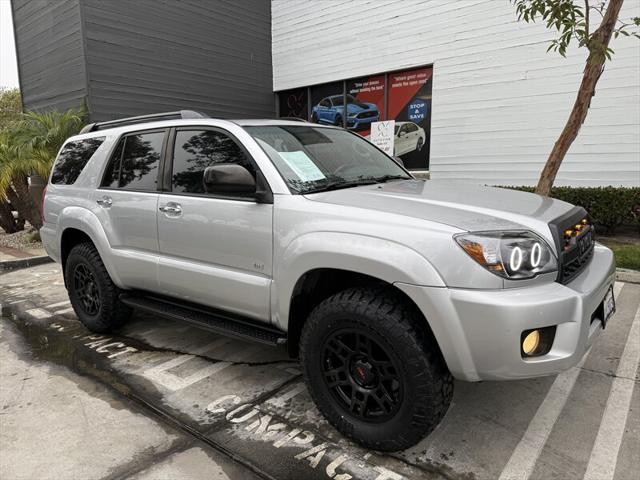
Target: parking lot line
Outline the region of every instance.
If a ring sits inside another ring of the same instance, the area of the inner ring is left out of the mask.
[[[624,432],[635,383],[634,379],[640,362],[640,307],[634,318],[623,353],[620,359],[597,435],[584,478],[586,480],[605,480],[614,478],[618,455]]]
[[[69,300],[66,300],[45,306],[46,309],[52,309],[62,307],[68,305],[70,305],[70,301]]]
[[[529,478],[552,429],[558,418],[574,386],[581,369],[588,355],[587,353],[578,364],[570,369],[558,375],[532,419],[528,427],[504,468],[500,476],[500,480],[525,480]]]

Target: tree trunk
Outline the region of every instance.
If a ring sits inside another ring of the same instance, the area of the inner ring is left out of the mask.
[[[20,229],[7,202],[0,200],[0,227],[7,233],[14,233],[20,230]]]
[[[578,91],[576,100],[568,120],[563,130],[555,144],[548,158],[536,188],[536,193],[545,196],[549,196],[558,171],[565,156],[573,142],[577,137],[580,129],[586,118],[592,97],[595,95],[595,88],[603,70],[606,59],[605,53],[608,46],[624,0],[610,0],[601,24],[597,30],[591,35],[589,49],[590,53],[587,59],[580,87]]]
[[[36,229],[40,229],[42,225],[39,209],[37,207],[33,202],[29,194],[27,181],[25,177],[14,179],[12,184],[13,188],[8,188],[7,195],[9,200],[22,218],[26,220]]]

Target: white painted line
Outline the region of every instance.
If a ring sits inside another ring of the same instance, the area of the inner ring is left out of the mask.
[[[624,282],[615,282],[613,290],[614,290],[614,296],[616,299],[619,295],[622,289],[625,284]]]
[[[620,447],[622,441],[635,383],[634,379],[640,362],[640,308],[639,308],[632,323],[624,350],[619,362],[615,377],[613,381],[599,429],[591,454],[585,475],[583,480],[602,480],[613,479]]]
[[[271,398],[266,402],[277,408],[281,408],[284,407],[286,402],[306,390],[304,382],[297,382],[287,390],[281,394]]]
[[[66,301],[63,301],[49,305],[48,305],[44,308],[51,309],[52,309],[68,305],[70,304],[70,301],[68,300],[64,300]]]
[[[552,429],[560,414],[574,386],[581,369],[588,355],[588,351],[576,366],[558,375],[529,424],[527,429],[504,468],[500,476],[500,480],[525,480],[529,478]]]
[[[54,312],[55,315],[60,315],[68,313],[74,312],[73,306],[68,308],[60,310]]]
[[[189,361],[197,357],[195,355],[183,354],[153,367],[144,372],[143,376],[154,382],[161,384],[166,388],[173,391],[180,390],[226,368],[233,364],[228,362],[220,362],[214,363],[203,368],[184,378],[178,376],[168,371]],[[194,351],[194,354],[203,354],[231,342],[229,338],[220,338]]]
[[[41,308],[35,308],[28,310],[25,312],[39,319],[42,319],[51,317],[51,313]]]

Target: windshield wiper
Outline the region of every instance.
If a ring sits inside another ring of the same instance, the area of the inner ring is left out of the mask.
[[[346,188],[365,185],[370,185],[378,183],[377,179],[370,178],[372,179],[363,179],[351,181],[337,181],[333,182],[314,188],[300,192],[303,194],[315,193],[320,192],[335,190]]]
[[[385,183],[392,180],[409,180],[412,178],[402,175],[383,175],[385,176],[377,177],[375,179],[377,184],[378,183]]]

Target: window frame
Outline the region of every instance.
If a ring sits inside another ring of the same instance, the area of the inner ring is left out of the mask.
[[[157,194],[161,192],[162,167],[163,167],[167,150],[167,144],[170,128],[160,128],[144,129],[125,132],[120,135],[114,143],[109,153],[108,160],[105,164],[97,190],[116,191],[138,193],[152,193]],[[118,173],[118,187],[108,187],[103,185],[109,167],[114,157],[115,152],[120,142],[128,136],[145,134],[148,133],[164,133],[158,165],[158,170],[156,174],[156,190],[130,189],[125,189],[120,187],[121,165],[126,147],[126,139],[120,157],[120,167]]]
[[[240,201],[251,203],[257,203],[256,196],[239,196],[209,193],[172,192],[173,165],[176,135],[180,131],[212,131],[220,133],[229,137],[240,149],[254,168],[256,173],[256,188],[257,186],[257,174],[262,171],[253,157],[241,141],[229,131],[220,127],[209,125],[195,125],[181,125],[177,127],[171,127],[169,132],[166,151],[161,172],[162,177],[159,183],[161,187],[160,193],[168,195],[190,197],[208,198],[225,200]],[[271,188],[265,178],[265,188],[271,193]]]

